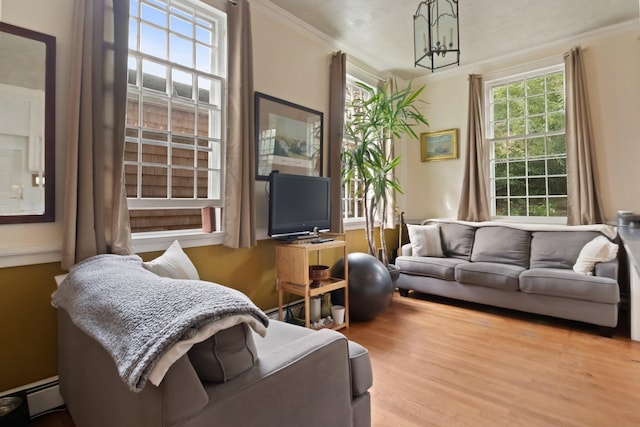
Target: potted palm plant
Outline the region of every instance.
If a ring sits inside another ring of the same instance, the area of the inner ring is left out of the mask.
[[[397,83],[389,80],[382,87],[375,88],[359,83],[355,83],[369,96],[356,98],[348,104],[352,112],[345,122],[345,134],[352,144],[342,154],[342,177],[345,182],[356,182],[356,196],[363,198],[365,215],[365,230],[369,254],[376,257],[389,269],[388,253],[384,235],[384,221],[380,222],[379,233],[380,248],[376,246],[375,231],[375,218],[386,218],[388,209],[394,209],[386,201],[386,195],[394,191],[402,194],[402,189],[398,180],[393,171],[401,162],[400,156],[395,156],[390,148],[394,138],[398,139],[404,136],[414,139],[419,139],[413,128],[417,125],[428,125],[427,121],[416,105],[421,102],[418,98],[425,86],[413,90],[410,82],[405,89],[397,89]]]

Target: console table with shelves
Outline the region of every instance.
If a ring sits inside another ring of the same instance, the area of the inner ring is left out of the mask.
[[[344,300],[345,314],[343,323],[332,327],[335,330],[349,327],[348,268],[348,263],[346,242],[342,240],[334,240],[318,243],[295,243],[277,244],[276,249],[276,285],[278,293],[278,319],[283,320],[283,296],[284,292],[304,297],[305,326],[310,328],[310,299],[340,289],[344,289]],[[344,275],[345,279],[333,277],[320,281],[320,286],[312,288],[309,272],[310,256],[316,255],[318,264],[320,264],[321,252],[327,250],[341,247],[344,259]]]

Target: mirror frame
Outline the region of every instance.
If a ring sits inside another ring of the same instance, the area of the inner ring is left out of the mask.
[[[45,65],[45,112],[44,116],[45,124],[44,132],[45,146],[45,169],[44,173],[45,185],[44,213],[27,215],[0,215],[0,224],[34,223],[39,222],[55,222],[55,79],[56,37],[2,22],[0,22],[0,31],[44,43],[46,52]]]

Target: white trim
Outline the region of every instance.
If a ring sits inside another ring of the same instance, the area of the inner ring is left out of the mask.
[[[485,94],[492,87],[519,80],[527,79],[558,72],[565,72],[565,65],[562,57],[547,58],[543,61],[537,61],[502,70],[500,72],[490,73],[484,76]]]
[[[347,67],[354,66],[368,75],[379,78],[372,73],[385,74],[374,68],[369,64],[359,59],[369,56],[357,50],[349,47],[345,44],[332,38],[326,34],[292,14],[276,5],[268,0],[251,0],[251,5],[256,7],[261,11],[266,13],[277,20],[284,25],[289,28],[314,37],[330,46],[334,47],[345,52],[352,57],[358,62],[372,68],[370,72],[352,63],[347,62]],[[380,58],[377,62],[384,63]]]
[[[138,253],[166,250],[173,241],[178,240],[183,248],[207,246],[222,244],[224,233],[222,232],[205,233],[200,229],[192,230],[178,230],[136,233],[132,234],[133,252]]]
[[[31,246],[14,248],[0,248],[0,268],[42,264],[56,262],[60,262],[62,259],[62,253],[61,246]]]
[[[502,72],[511,73],[520,66],[496,69],[494,68],[501,63],[510,62],[527,61],[523,66],[528,66],[533,63],[543,63],[551,59],[549,57],[533,61],[528,61],[527,59],[542,53],[557,50],[557,57],[563,58],[564,51],[577,44],[586,43],[599,38],[605,35],[614,34],[627,31],[640,29],[640,20],[636,19],[632,19],[627,21],[583,33],[578,35],[565,38],[500,56],[492,57],[482,61],[461,65],[455,68],[451,67],[444,70],[418,77],[422,80],[427,81],[434,81],[452,78],[457,76],[475,73],[482,73],[484,69],[495,69],[494,71],[484,72],[489,75],[493,72],[498,73]],[[461,50],[464,52],[464,45]]]

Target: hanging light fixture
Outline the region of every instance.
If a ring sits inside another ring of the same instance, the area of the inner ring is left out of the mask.
[[[420,3],[414,16],[414,42],[415,66],[420,66],[433,71],[440,68],[459,63],[460,54],[459,39],[458,0],[425,0]]]

